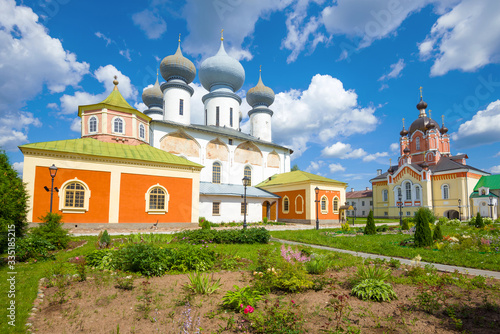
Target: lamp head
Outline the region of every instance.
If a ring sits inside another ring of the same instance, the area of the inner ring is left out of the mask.
[[[316,195],[320,194],[319,193],[319,188],[317,187],[316,186],[315,191]]]
[[[250,180],[251,179],[247,176],[245,176],[244,178],[243,176],[242,182],[245,187],[249,186]]]
[[[58,168],[53,164],[53,165],[49,167],[50,176],[53,178],[56,176]]]

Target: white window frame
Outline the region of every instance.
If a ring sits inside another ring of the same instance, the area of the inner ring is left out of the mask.
[[[442,199],[445,200],[449,199],[450,190],[450,186],[447,184],[443,184],[441,187],[441,191]],[[447,189],[445,192],[445,188]]]
[[[286,214],[289,213],[290,206],[290,202],[289,197],[285,195],[282,200],[282,212]],[[285,208],[285,199],[288,203],[288,208]]]
[[[141,139],[145,140],[146,138],[146,129],[144,124],[140,123],[139,126],[139,135],[140,139]],[[142,133],[141,135],[141,131],[142,129]]]
[[[416,145],[414,146],[416,146],[416,150],[420,150],[421,145],[420,144],[420,137],[416,137],[415,141]]]
[[[76,177],[73,179],[68,180],[62,184],[59,193],[58,191],[59,201],[59,210],[65,213],[86,213],[89,209],[89,200],[91,196],[91,192],[88,186],[84,181],[80,180]],[[83,207],[79,208],[71,207],[66,207],[65,204],[66,192],[66,188],[69,184],[75,182],[76,182],[83,186],[84,190],[84,203]]]
[[[145,196],[145,201],[146,205],[145,210],[148,214],[164,214],[168,212],[169,197],[170,197],[167,189],[163,186],[158,183],[149,188],[146,193]],[[155,188],[161,188],[165,193],[165,204],[164,209],[150,209],[150,195],[151,191]]]
[[[214,161],[212,164],[212,183],[215,184],[221,184],[222,182],[222,163],[219,161]],[[217,163],[220,167],[219,174],[219,182],[214,182],[214,167]]]
[[[386,189],[384,189],[383,188],[382,193],[383,202],[388,202],[388,190]]]
[[[332,201],[332,209],[334,213],[338,213],[339,211],[339,200],[338,196],[334,196],[334,197]],[[335,201],[337,201],[337,207],[335,210]]]
[[[320,205],[321,213],[323,214],[327,214],[328,212],[328,199],[326,195],[323,195],[320,200]],[[325,209],[323,209],[323,200],[325,204]]]
[[[97,133],[99,122],[98,117],[94,115],[93,115],[89,117],[88,122],[88,133],[90,134]],[[95,120],[95,129],[93,132],[91,129],[91,122],[94,118]]]
[[[410,181],[406,181],[405,183],[404,181],[404,188],[405,194],[404,199],[407,201],[412,201],[412,183]],[[409,197],[408,195],[409,193]]]
[[[298,214],[302,214],[304,210],[304,197],[303,199],[302,195],[297,195],[295,199],[295,213]],[[297,201],[300,196],[301,201],[301,205],[299,206],[297,202]]]
[[[252,167],[248,165],[244,166],[244,177],[247,176],[246,173],[248,169],[250,171],[249,180],[250,178],[249,186],[253,185],[252,184]]]
[[[213,202],[212,203],[212,216],[220,216],[221,214],[221,202],[219,201],[215,201]],[[214,210],[217,204],[218,208],[218,213],[214,213]]]
[[[125,134],[125,130],[126,126],[125,120],[122,117],[116,116],[112,118],[112,133],[121,134]],[[115,131],[115,122],[119,121],[119,119],[122,123],[122,130],[121,132],[117,131]]]
[[[415,193],[415,201],[421,201],[422,192],[421,191],[421,187],[419,185],[415,185],[414,189]]]

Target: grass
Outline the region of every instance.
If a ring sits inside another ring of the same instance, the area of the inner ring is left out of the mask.
[[[408,237],[408,235],[398,234],[379,234],[371,236],[365,235],[359,235],[355,237],[333,237],[324,233],[331,230],[303,230],[301,231],[271,231],[272,237],[282,239],[349,250],[403,258],[412,259],[418,255],[422,256],[422,261],[434,263],[446,264],[487,270],[500,271],[500,253],[494,253],[482,254],[478,252],[458,251],[438,251],[430,249],[405,247],[399,246],[400,242]],[[456,230],[452,227],[443,227],[443,234],[448,234]]]

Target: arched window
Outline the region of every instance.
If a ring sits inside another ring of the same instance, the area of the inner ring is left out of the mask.
[[[388,201],[388,191],[389,190],[386,189],[382,190],[382,193],[383,201],[386,202]]]
[[[212,183],[220,184],[221,182],[221,163],[217,162],[215,162],[213,163],[212,174]]]
[[[283,204],[282,207],[283,213],[288,213],[289,211],[289,199],[286,195],[283,199],[282,204]]]
[[[81,183],[77,182],[71,182],[65,186],[64,191],[64,196],[65,200],[64,207],[67,208],[84,208],[85,194],[85,189]]]
[[[252,171],[250,167],[249,166],[245,166],[244,169],[244,177],[249,177],[247,178],[251,181],[249,181],[249,185],[253,184],[251,183],[252,175]]]
[[[141,139],[145,139],[145,126],[142,124],[140,124],[139,127],[139,136]]]
[[[397,190],[397,199],[398,201],[401,197],[402,199],[402,191],[400,187],[398,187]]]
[[[419,201],[420,199],[420,188],[421,187],[417,186],[415,188],[415,200]]]
[[[442,186],[442,199],[449,199],[449,185],[446,184]]]
[[[299,214],[303,213],[304,200],[302,196],[301,195],[297,195],[295,199],[295,211],[298,215]]]
[[[161,184],[156,184],[148,189],[145,196],[146,198],[146,211],[150,214],[163,214],[168,212],[168,208],[169,196],[167,189],[160,185]]]
[[[321,199],[321,213],[325,214],[328,213],[328,200],[326,196],[323,196]]]
[[[124,134],[124,123],[123,119],[117,117],[117,118],[114,119],[113,124],[113,132],[118,133]]]
[[[409,182],[408,181],[405,185],[405,191],[406,199],[407,201],[411,201],[412,198],[411,193],[411,183]]]
[[[93,133],[97,132],[97,117],[95,116],[91,116],[89,120],[89,133]]]
[[[420,137],[417,137],[416,140],[416,150],[420,150]]]
[[[334,197],[333,202],[333,210],[334,212],[338,212],[338,205],[339,201],[338,197]]]
[[[64,182],[61,186],[61,191],[58,193],[59,197],[59,209],[64,213],[86,213],[89,209],[89,204],[91,192],[86,184],[82,181],[76,178]]]

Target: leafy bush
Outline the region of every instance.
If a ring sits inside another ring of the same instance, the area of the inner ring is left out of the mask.
[[[448,223],[449,219],[446,217],[439,217],[438,221],[438,225],[446,225]]]
[[[98,249],[87,255],[86,258],[87,265],[99,269],[113,269],[113,256],[115,251],[108,249]]]
[[[263,222],[264,225],[267,225],[268,223],[268,218],[266,217],[264,217],[262,222]]]
[[[182,246],[177,248],[171,249],[170,248],[167,261],[168,269],[170,270],[182,272],[195,271],[206,271],[213,267],[216,260],[216,253],[212,250],[205,247],[200,248],[191,246]]]
[[[115,288],[116,288],[124,290],[131,290],[134,288],[133,283],[134,283],[134,279],[132,275],[127,276],[123,275],[117,275],[115,278],[115,283],[116,281]]]
[[[376,226],[376,231],[379,232],[385,232],[389,229],[388,225],[385,224],[377,227]]]
[[[98,239],[96,246],[99,249],[104,248],[108,248],[111,244],[111,238],[108,233],[107,230],[104,230],[104,233],[102,230],[99,234],[97,239]]]
[[[16,244],[16,256],[18,261],[22,262],[31,259],[41,260],[48,259],[52,259],[55,257],[49,253],[50,251],[55,250],[55,246],[40,236],[29,234],[23,238],[17,239]]]
[[[262,300],[262,292],[251,288],[250,286],[240,288],[236,285],[232,286],[235,290],[226,292],[222,299],[222,303],[223,307],[230,309],[237,312],[241,311],[241,305],[256,305],[258,301]]]
[[[200,226],[202,230],[210,230],[211,228],[211,223],[203,217],[200,217],[199,220],[199,226]]]
[[[330,264],[330,262],[326,257],[322,256],[318,256],[305,263],[305,267],[307,272],[310,274],[323,274],[328,268]]]
[[[257,243],[264,244],[269,243],[270,235],[269,231],[262,227],[263,228],[253,228],[233,230],[209,230],[205,229],[197,230],[183,231],[177,235],[177,241],[181,243],[198,244],[212,243],[223,244],[253,244]]]
[[[483,219],[480,214],[479,211],[476,216],[475,223],[475,227],[478,228],[484,228],[485,225]]]
[[[373,217],[373,212],[371,209],[367,218],[367,223],[365,228],[364,233],[368,235],[372,235],[376,234],[376,229]]]
[[[362,300],[371,300],[380,302],[385,301],[390,301],[398,298],[392,287],[389,283],[386,283],[381,280],[375,279],[366,279],[357,284],[352,290],[351,293]]]
[[[211,278],[208,274],[206,274],[196,272],[188,274],[189,282],[185,285],[185,289],[192,292],[196,294],[210,295],[219,289],[221,285],[220,282],[220,278],[214,282],[213,274]]]
[[[255,333],[263,333],[286,334],[305,333],[303,328],[304,322],[304,317],[298,305],[293,300],[288,303],[284,303],[277,299],[273,302],[266,300],[264,304],[264,310],[251,313],[247,315],[253,328]]]
[[[28,196],[21,178],[19,177],[17,173],[12,167],[4,150],[0,150],[0,253],[4,253],[8,249],[9,230],[14,230],[16,239],[22,238],[25,234],[27,226],[27,214],[28,208],[27,204]]]
[[[429,224],[429,217],[433,216],[432,212],[427,208],[420,208],[416,213],[415,217],[416,223],[416,228],[414,237],[415,247],[425,247],[433,245],[432,234]]]
[[[341,227],[342,231],[347,232],[351,230],[348,222],[344,222],[346,223],[341,223]]]
[[[363,266],[358,266],[358,269],[354,277],[354,281],[357,283],[368,279],[381,280],[386,280],[391,274],[391,270],[378,265],[371,266],[367,266],[361,265]]]
[[[47,213],[46,215],[38,218],[43,222],[39,226],[32,229],[31,233],[41,238],[45,239],[52,244],[58,249],[63,249],[67,247],[69,243],[70,239],[69,235],[67,230],[63,228],[62,219],[62,215],[55,213]]]
[[[408,230],[410,229],[409,224],[409,220],[408,218],[404,218],[402,221],[402,224],[401,229],[404,230]]]
[[[130,244],[118,251],[116,255],[116,268],[124,271],[137,272],[149,277],[152,276],[161,276],[168,270],[167,261],[169,250],[160,248],[149,244]]]
[[[435,227],[433,235],[433,240],[438,241],[442,240],[443,238],[443,237],[440,224],[439,224]]]

